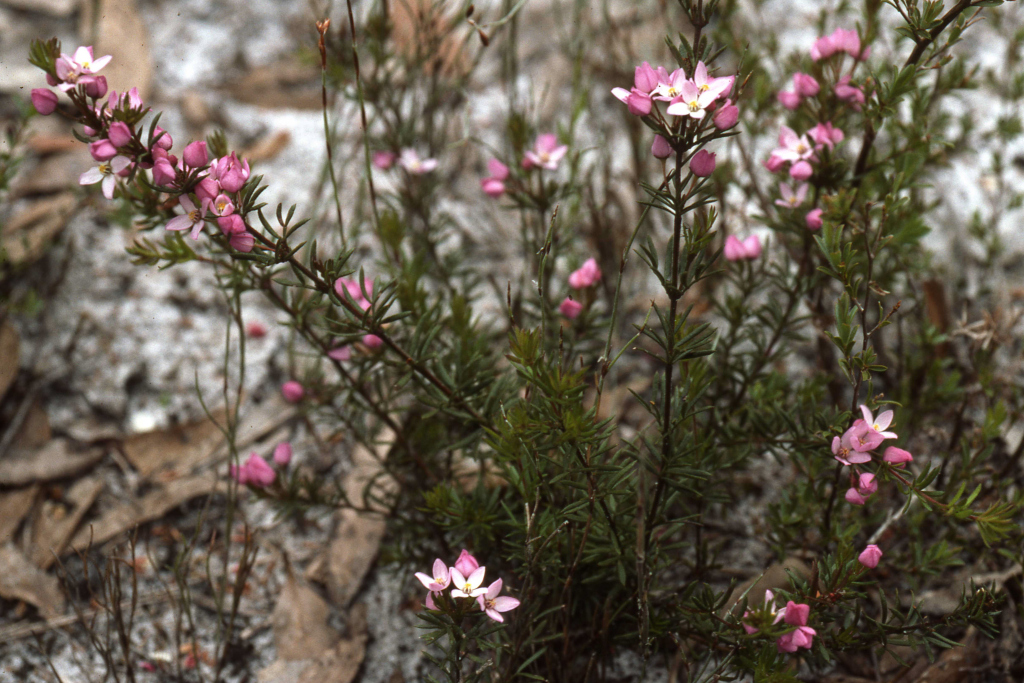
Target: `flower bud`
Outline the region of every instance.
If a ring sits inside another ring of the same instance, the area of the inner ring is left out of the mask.
[[[793,77],[794,88],[797,94],[803,97],[813,97],[817,95],[820,89],[818,82],[810,75],[802,73],[795,73]]]
[[[132,140],[132,133],[128,126],[123,122],[118,121],[111,124],[108,129],[108,138],[113,145],[118,148],[125,146]]]
[[[731,100],[726,100],[724,104],[715,112],[712,119],[715,127],[720,130],[726,130],[731,128],[737,123],[739,113],[737,105],[731,103]]]
[[[811,177],[813,173],[813,169],[809,162],[805,160],[801,160],[791,166],[789,172],[791,177],[796,180],[803,181]]]
[[[394,152],[386,151],[378,151],[373,153],[372,160],[373,165],[380,169],[385,170],[389,170],[396,160],[397,156]]]
[[[52,114],[56,109],[58,101],[57,95],[53,92],[47,89],[38,88],[31,91],[31,100],[35,109],[39,114],[44,116]]]
[[[489,177],[481,180],[481,186],[484,193],[493,198],[499,198],[505,191],[505,184],[500,180],[493,177]]]
[[[283,396],[286,401],[290,403],[298,403],[304,398],[305,391],[302,385],[298,382],[293,380],[287,382],[282,385],[281,390]]]
[[[559,310],[562,315],[571,320],[577,318],[584,306],[579,302],[567,297],[563,301],[559,306]]]
[[[379,336],[371,334],[366,334],[362,339],[363,344],[373,351],[379,348],[383,345],[383,340]]]
[[[289,442],[282,442],[276,446],[273,455],[273,461],[280,466],[286,466],[290,463],[293,454],[291,446]]]
[[[244,222],[238,214],[233,213],[228,215],[217,218],[217,222],[223,234],[230,236],[240,235],[246,232]]]
[[[712,174],[716,166],[716,155],[705,150],[699,150],[691,159],[689,166],[691,172],[698,177],[707,177]]]
[[[798,93],[789,91],[780,91],[777,95],[777,99],[783,107],[789,110],[794,110],[798,108],[803,98]]]
[[[170,150],[173,144],[172,136],[159,126],[154,129],[154,147],[158,147],[165,150]]]
[[[823,209],[817,207],[806,214],[805,221],[809,230],[817,230],[821,228],[823,224],[822,217]]]
[[[871,568],[876,568],[883,554],[877,545],[873,544],[869,544],[865,549],[858,557],[859,562],[866,567]]]
[[[95,76],[85,82],[85,91],[88,96],[94,99],[99,99],[106,95],[108,88],[107,79],[103,76]]]
[[[665,159],[672,155],[673,150],[667,139],[660,135],[656,134],[651,148],[651,152],[654,157],[660,159]]]
[[[183,160],[186,165],[192,168],[198,168],[206,165],[209,159],[205,141],[194,141],[185,147],[183,154]]]
[[[111,159],[118,154],[114,145],[108,139],[102,139],[89,144],[89,149],[92,156],[96,161],[106,161]]]
[[[240,252],[247,253],[252,251],[255,243],[255,239],[253,235],[247,232],[235,233],[229,239],[229,245],[234,249]]]

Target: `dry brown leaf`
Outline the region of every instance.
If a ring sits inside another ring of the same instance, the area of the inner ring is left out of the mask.
[[[47,412],[34,400],[11,445],[16,449],[38,449],[49,443],[53,437]]]
[[[95,501],[104,486],[103,482],[96,478],[86,478],[75,483],[67,493],[64,501],[59,503],[50,501],[34,519],[32,535],[32,544],[29,550],[30,559],[43,570],[48,569],[62,553],[86,513]]]
[[[0,357],[3,361],[0,365],[0,400],[4,396],[17,376],[19,370],[20,352],[20,340],[17,332],[9,320],[5,319],[0,325]]]
[[[261,65],[234,82],[226,88],[230,96],[238,101],[266,108],[311,109],[316,110],[322,107],[320,75],[319,70],[315,65],[301,64],[295,61],[268,65]]]
[[[311,659],[319,656],[336,644],[341,636],[326,623],[330,613],[329,604],[307,585],[299,583],[290,570],[271,618],[278,659],[288,661]]]
[[[44,617],[48,619],[58,616],[63,612],[64,600],[57,578],[48,575],[34,565],[16,548],[10,544],[5,544],[0,549],[0,596],[13,600],[22,600],[36,606]]]
[[[63,193],[55,197],[44,199],[36,202],[16,215],[4,226],[0,248],[7,254],[7,258],[14,264],[22,264],[34,262],[44,255],[49,244],[64,228],[78,203],[72,193]],[[62,183],[54,189],[64,189],[68,186]],[[72,155],[61,155],[61,159]]]
[[[242,152],[238,155],[252,162],[257,162],[272,159],[282,152],[291,141],[291,134],[286,130],[281,130],[257,140],[253,145]]]
[[[138,11],[136,0],[91,0],[82,4],[80,31],[84,44],[93,44],[96,56],[111,54],[113,58],[105,68],[103,74],[107,79],[110,89],[123,93],[135,86],[143,100],[149,99],[153,70],[152,59],[148,48],[149,36],[145,25]]]
[[[26,488],[0,493],[0,545],[7,543],[13,536],[22,520],[32,507],[39,489],[39,485],[35,484]]]
[[[385,520],[379,516],[347,509],[339,511],[337,525],[328,550],[327,567],[327,588],[332,601],[339,606],[347,606],[355,596],[366,575],[375,562],[386,528]]]
[[[366,605],[357,605],[352,611],[349,621],[349,637],[340,640],[331,648],[321,652],[316,659],[310,658],[290,661],[279,657],[275,662],[258,673],[258,683],[350,683],[356,679],[365,657],[367,636],[366,615]]]
[[[22,486],[35,482],[45,482],[77,475],[89,469],[101,460],[104,454],[102,449],[92,448],[82,452],[76,452],[67,439],[54,439],[41,449],[13,449],[7,457],[0,461],[0,485],[9,486]]]
[[[168,512],[193,498],[211,493],[216,490],[224,491],[225,487],[217,482],[212,475],[199,475],[177,479],[150,492],[140,498],[123,503],[107,511],[97,520],[88,524],[77,532],[66,550],[83,550],[91,544],[101,544],[141,524],[161,518]]]

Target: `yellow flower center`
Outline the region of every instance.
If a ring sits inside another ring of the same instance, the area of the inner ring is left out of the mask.
[[[102,174],[107,175],[111,174],[112,170],[110,164],[106,163],[102,163],[97,167]]]
[[[199,209],[195,209],[190,211],[188,215],[190,220],[194,223],[201,221],[201,215]]]

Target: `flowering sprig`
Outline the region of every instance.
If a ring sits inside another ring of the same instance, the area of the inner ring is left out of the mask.
[[[503,583],[500,578],[486,587],[482,586],[486,570],[467,550],[463,549],[453,566],[449,566],[439,558],[434,561],[431,575],[416,572],[415,577],[429,590],[424,602],[427,608],[445,613],[457,622],[467,614],[467,609],[474,604],[492,620],[498,622],[503,622],[502,613],[513,610],[520,605],[519,599],[500,595]],[[450,587],[448,596],[443,592]]]

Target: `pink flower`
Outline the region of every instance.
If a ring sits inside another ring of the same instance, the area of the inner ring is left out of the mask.
[[[196,196],[201,200],[207,199],[214,200],[220,193],[220,189],[216,180],[208,176],[206,176],[198,183],[194,189]]]
[[[107,139],[100,139],[89,144],[89,150],[94,160],[99,161],[106,161],[111,159],[117,155],[117,148]]]
[[[810,75],[798,72],[794,74],[793,78],[794,88],[797,94],[802,97],[813,97],[817,95],[820,89],[818,82]]]
[[[862,420],[856,420],[847,433],[849,436],[849,442],[854,450],[861,453],[869,452],[880,445],[884,439],[880,433],[873,429]]]
[[[570,275],[568,281],[569,285],[574,289],[584,289],[597,283],[601,279],[602,274],[598,265],[594,258],[590,258],[577,270]]]
[[[672,155],[673,150],[667,139],[660,135],[655,134],[651,149],[652,155],[656,158],[661,159],[665,159]]]
[[[476,569],[467,577],[462,574],[458,568],[451,568],[451,579],[453,586],[452,593],[452,597],[460,598],[475,598],[486,593],[487,589],[479,588],[485,576],[485,567],[480,566]]]
[[[828,146],[832,150],[834,145],[842,141],[845,137],[843,131],[835,127],[829,122],[824,123],[820,123],[810,130],[809,134],[816,144],[816,149],[820,149],[824,146]]]
[[[698,177],[707,177],[712,174],[716,166],[716,155],[705,150],[699,150],[691,159],[689,166],[691,172]]]
[[[220,217],[224,217],[234,213],[235,208],[230,198],[223,194],[219,194],[213,201],[211,205],[211,211],[216,215]]]
[[[861,88],[854,85],[850,85],[850,75],[842,77],[837,83],[833,90],[839,99],[850,102],[857,108],[865,103],[865,96]]]
[[[886,462],[896,465],[902,465],[913,460],[912,455],[907,451],[897,447],[891,446],[886,448],[883,459]]]
[[[640,65],[635,68],[635,72],[634,85],[636,89],[649,94],[655,90],[659,84],[659,80],[657,72],[652,68],[649,62],[645,61]]]
[[[507,596],[498,596],[502,587],[502,581],[500,578],[490,585],[483,594],[477,596],[477,601],[481,609],[485,612],[488,617],[497,622],[503,622],[503,618],[500,613],[509,611],[519,606],[520,600]]]
[[[485,194],[494,198],[501,196],[505,191],[505,185],[503,181],[509,177],[509,168],[498,160],[493,158],[488,161],[488,166],[491,176],[481,180],[481,186]]]
[[[366,295],[364,296],[358,280],[344,278],[340,278],[335,282],[334,289],[340,298],[344,298],[346,294],[364,311],[370,308],[371,303],[366,297],[373,297],[373,279],[364,280],[364,284],[366,289]]]
[[[658,72],[658,79],[659,83],[652,93],[653,97],[661,101],[671,102],[682,94],[682,88],[684,83],[689,82],[683,69],[676,69],[670,76],[665,69],[659,67]]]
[[[798,627],[793,632],[780,636],[776,643],[779,652],[795,652],[799,647],[810,649],[816,631],[806,625],[810,609],[809,605],[796,603],[789,601],[783,610],[785,623]]]
[[[777,99],[783,107],[789,110],[794,110],[798,108],[803,98],[798,93],[790,91],[780,91],[777,95]]]
[[[261,488],[271,485],[276,480],[276,473],[264,459],[255,453],[251,453],[248,459],[241,467],[231,466],[230,471],[232,477],[241,484]]]
[[[774,593],[769,589],[765,590],[764,604],[761,611],[765,612],[770,616],[774,616],[773,623],[777,623],[782,620],[785,614],[785,608],[777,612],[774,602]],[[741,625],[748,634],[752,635],[760,631],[759,629],[741,621]],[[746,619],[751,612],[746,611],[741,619]]]
[[[780,183],[779,187],[781,199],[775,200],[775,205],[785,208],[796,208],[803,204],[808,191],[808,183],[803,183],[798,186],[795,193],[789,184],[785,183]]]
[[[859,452],[854,449],[852,444],[853,428],[849,428],[841,437],[837,436],[833,438],[832,445],[832,452],[837,460],[845,465],[861,464],[870,462],[871,458],[868,454]]]
[[[158,125],[154,130],[153,137],[154,135],[154,146],[158,147],[165,150],[170,150],[173,145],[173,140],[170,134],[160,127]]]
[[[806,604],[797,604],[792,601],[788,601],[785,608],[784,619],[785,623],[797,626],[805,626],[809,615],[810,607]]]
[[[177,160],[175,156],[168,154],[162,147],[154,146],[152,153],[154,161],[152,172],[154,184],[165,187],[174,184],[176,177],[176,172],[174,165]]]
[[[373,165],[382,170],[387,170],[391,168],[398,156],[394,152],[388,151],[377,151],[372,154],[372,161]]]
[[[351,357],[351,347],[347,345],[343,346],[337,347],[327,352],[327,354],[331,359],[339,361],[348,361]]]
[[[807,228],[813,231],[821,228],[823,224],[822,215],[824,210],[820,208],[815,208],[808,212],[805,217],[805,221]]]
[[[123,156],[117,156],[110,160],[102,162],[97,166],[81,174],[79,181],[80,185],[90,185],[101,181],[102,194],[108,199],[112,199],[116,183],[117,174],[129,166],[130,160]]]
[[[250,169],[247,161],[240,161],[233,151],[229,156],[218,159],[215,169],[211,167],[211,175],[215,175],[222,189],[228,192],[238,192],[250,177]]]
[[[143,102],[139,95],[137,87],[133,87],[128,92],[119,94],[117,91],[110,91],[110,95],[107,106],[111,109],[119,109],[123,108],[140,109],[143,107]],[[161,130],[158,126],[157,131]]]
[[[861,44],[859,36],[856,30],[837,28],[832,35],[833,44],[836,50],[845,52],[855,59],[859,59],[861,55]]]
[[[463,576],[468,576],[474,572],[480,566],[476,558],[465,549],[462,549],[460,554],[455,563],[454,568],[461,572]]]
[[[845,500],[851,504],[856,505],[864,505],[867,499],[859,493],[856,488],[850,487],[844,495]]]
[[[687,116],[699,120],[705,117],[707,109],[717,97],[716,91],[712,89],[702,91],[693,81],[686,80],[682,84],[680,94],[666,109],[666,113],[673,116]]]
[[[85,91],[88,96],[94,99],[99,99],[106,95],[108,88],[108,84],[107,79],[103,76],[96,76],[87,80],[83,78],[83,83],[85,87]]]
[[[729,94],[734,84],[735,76],[723,77],[719,78],[709,77],[706,65],[700,60],[695,69],[693,83],[701,93],[713,93],[713,100]]]
[[[256,339],[265,337],[267,333],[266,327],[260,321],[251,321],[246,326],[246,332],[248,336]]]
[[[892,410],[887,410],[879,414],[877,419],[873,417],[871,411],[863,403],[860,407],[864,421],[871,429],[881,434],[884,439],[895,439],[898,435],[893,432],[886,431],[893,421],[894,413]]]
[[[109,126],[107,135],[110,142],[113,146],[119,148],[128,144],[132,139],[132,133],[128,126],[124,122],[118,121],[113,123]]]
[[[413,175],[421,175],[437,169],[438,161],[432,158],[421,159],[415,150],[407,148],[402,150],[398,162],[407,172]]]
[[[772,156],[776,157],[783,161],[796,162],[808,159],[812,157],[814,150],[812,145],[805,135],[798,136],[791,128],[783,125],[780,130],[778,141],[779,147],[772,152]]]
[[[878,485],[875,479],[875,475],[871,473],[860,473],[858,480],[858,491],[866,497],[878,491]]]
[[[303,399],[305,392],[304,387],[298,382],[293,380],[283,384],[281,388],[282,395],[287,402],[292,403],[298,403]]]
[[[728,98],[723,105],[714,112],[712,119],[713,123],[716,128],[720,130],[727,130],[737,124],[739,113],[738,106],[732,103]]]
[[[229,240],[229,245],[234,249],[241,252],[246,253],[250,252],[253,248],[255,243],[255,237],[251,234],[247,232],[241,232],[230,235]]]
[[[508,167],[496,158],[493,158],[488,161],[488,169],[492,177],[498,180],[503,181],[507,179],[510,173],[510,171]]]
[[[93,50],[91,46],[87,47],[83,46],[76,49],[72,57],[62,53],[55,65],[57,76],[63,82],[56,87],[66,92],[72,89],[79,83],[87,83],[94,80],[90,75],[99,71],[113,58],[109,55],[97,59],[93,59]]]
[[[539,167],[549,170],[556,170],[560,161],[566,154],[568,150],[568,145],[559,146],[556,136],[550,133],[538,135],[533,149],[524,153],[524,167],[529,162],[528,168]]]
[[[384,343],[382,338],[373,334],[367,334],[362,337],[362,343],[371,350],[379,349]]]
[[[774,154],[772,154],[764,163],[765,168],[771,172],[774,173],[781,169],[781,167],[785,165],[786,161]]]
[[[760,255],[762,250],[762,246],[757,236],[753,234],[741,242],[735,235],[730,235],[726,239],[723,251],[725,258],[730,261],[747,260],[752,260],[757,259]]]
[[[559,306],[559,310],[562,315],[571,320],[577,318],[583,308],[582,304],[568,297],[563,300]]]
[[[181,195],[179,200],[181,207],[187,212],[183,215],[177,216],[166,224],[166,229],[174,231],[191,230],[191,235],[192,239],[197,240],[204,224],[204,218],[207,212],[208,206],[207,200],[202,202],[198,209],[186,195]]]
[[[645,116],[651,113],[653,105],[652,99],[649,93],[637,89],[627,90],[617,87],[611,91],[614,96],[622,102],[626,104],[630,113],[635,116]]]
[[[864,566],[872,569],[876,568],[883,553],[877,545],[873,544],[868,544],[865,549],[858,557],[858,561]]]
[[[246,232],[245,224],[241,217],[237,214],[232,213],[224,216],[218,217],[216,220],[223,234],[231,237],[236,235],[240,235]]]
[[[805,181],[813,175],[813,168],[809,162],[801,160],[797,162],[790,167],[789,173],[791,178],[800,181]]]
[[[293,453],[292,448],[289,442],[282,442],[276,446],[273,455],[273,460],[275,464],[283,467],[288,465],[292,459]]]
[[[39,114],[44,116],[52,114],[56,109],[58,102],[58,98],[55,93],[47,89],[38,88],[31,91],[31,100],[35,109]]]
[[[452,573],[444,561],[439,558],[434,561],[431,575],[418,572],[414,575],[430,592],[440,592],[450,585],[452,578]]]
[[[192,168],[198,168],[207,164],[209,158],[205,141],[194,141],[186,146],[182,154],[182,158],[185,164]]]

